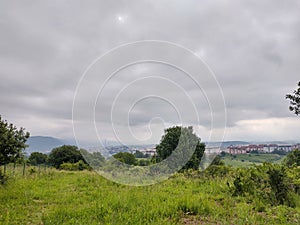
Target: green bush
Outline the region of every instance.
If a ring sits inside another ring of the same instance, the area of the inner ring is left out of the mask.
[[[211,165],[205,170],[205,174],[206,174],[212,177],[224,177],[228,175],[230,173],[231,169],[229,166],[219,165]]]
[[[67,170],[71,171],[75,170],[74,167],[73,163],[62,163],[59,168],[59,169],[63,170]]]
[[[150,165],[151,161],[150,163],[150,160],[142,159],[138,161],[138,165],[141,166],[146,166]]]
[[[134,155],[130,153],[126,152],[120,152],[112,156],[116,159],[123,163],[130,165],[137,165],[137,161]]]
[[[59,169],[63,170],[74,171],[79,171],[87,169],[88,170],[91,168],[85,163],[81,160],[75,163],[71,163],[67,162],[68,163],[62,163],[59,168]]]
[[[293,166],[295,167],[300,166],[300,150],[296,149],[294,150],[287,155],[284,161],[284,164],[289,167],[293,167]]]
[[[290,168],[289,167],[286,171],[288,177],[292,180],[294,192],[299,195],[300,195],[300,166],[296,167]]]
[[[274,203],[275,203],[283,205],[286,201],[290,206],[289,192],[289,186],[290,182],[288,180],[284,167],[279,167],[281,168],[270,168],[267,173],[268,173],[270,186],[271,188],[274,200],[273,199]]]
[[[295,207],[295,200],[293,196],[296,192],[296,183],[288,175],[285,167],[280,165],[276,165],[265,163],[262,165],[253,167],[253,168],[244,169],[240,169],[237,173],[233,181],[233,185],[232,196],[243,196],[248,197],[253,200],[253,199],[257,198],[261,201],[267,204],[276,205],[286,205],[291,207]]]
[[[32,174],[36,173],[36,169],[34,167],[30,167],[29,169],[29,173]]]

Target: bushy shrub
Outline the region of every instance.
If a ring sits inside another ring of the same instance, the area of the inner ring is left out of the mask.
[[[90,168],[88,165],[81,160],[75,163],[71,163],[67,162],[68,163],[63,163],[61,164],[59,169],[63,170],[74,171],[79,171],[87,169],[89,170]]]
[[[293,181],[288,175],[284,166],[265,163],[262,165],[251,168],[245,169],[240,169],[236,175],[233,181],[233,185],[232,189],[233,196],[246,196],[253,199],[257,197],[261,201],[267,204],[276,205],[287,205],[293,207],[295,206],[295,201],[293,197],[292,197],[295,192],[295,186]]]
[[[36,173],[36,169],[34,167],[30,167],[29,169],[29,173],[32,174]]]
[[[284,164],[289,167],[295,167],[300,166],[300,150],[296,149],[294,150],[287,155],[284,161]]]
[[[64,170],[72,171],[75,170],[74,167],[73,163],[62,163],[59,168],[59,169]]]
[[[297,167],[289,168],[286,170],[287,175],[293,182],[293,188],[295,193],[299,195],[300,195],[300,166]]]
[[[267,173],[268,173],[269,178],[269,182],[272,192],[274,200],[273,200],[275,203],[283,205],[286,201],[289,201],[289,196],[288,198],[289,192],[289,183],[284,167],[280,167],[282,168],[270,168]]]
[[[141,166],[146,166],[150,165],[151,161],[150,163],[150,160],[142,159],[138,161],[138,165]]]
[[[137,161],[134,155],[130,153],[126,152],[120,152],[112,156],[116,159],[123,163],[130,165],[137,165]]]
[[[221,165],[211,165],[205,170],[205,174],[210,176],[213,177],[224,177],[226,176],[230,173],[231,169],[229,166]]]

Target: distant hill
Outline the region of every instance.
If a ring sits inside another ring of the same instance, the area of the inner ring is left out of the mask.
[[[27,141],[27,145],[29,145],[29,147],[25,149],[25,152],[29,153],[34,152],[40,152],[49,153],[53,148],[61,146],[68,143],[65,143],[65,141],[56,138],[44,136],[31,136]]]
[[[233,146],[242,145],[246,145],[250,144],[249,142],[241,141],[225,141],[223,142],[205,142],[206,146],[219,146],[222,148],[220,149],[225,149],[230,146],[233,145]]]
[[[224,148],[228,148],[227,147],[232,145],[234,146],[241,145],[246,145],[251,144],[249,142],[241,141],[226,141],[222,143],[222,147]]]

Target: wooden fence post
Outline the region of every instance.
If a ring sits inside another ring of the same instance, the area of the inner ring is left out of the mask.
[[[25,174],[25,169],[26,165],[24,161],[23,166],[23,177]]]
[[[16,162],[14,162],[13,173],[13,177],[15,174]]]

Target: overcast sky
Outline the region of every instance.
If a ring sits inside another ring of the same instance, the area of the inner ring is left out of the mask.
[[[26,128],[33,135],[44,135],[62,138],[73,138],[72,105],[77,86],[87,68],[97,58],[113,48],[126,43],[144,40],[159,40],[175,43],[190,50],[203,59],[214,73],[222,89],[226,103],[227,117],[225,140],[265,141],[280,140],[289,140],[300,141],[299,134],[300,120],[289,111],[285,95],[293,91],[300,78],[300,0],[284,0],[245,1],[228,0],[146,1],[142,0],[130,1],[106,1],[48,0],[8,1],[0,0],[0,114],[10,122]],[[130,66],[119,72],[103,90],[103,98],[95,105],[95,122],[101,139],[126,141],[133,143],[154,143],[159,140],[164,128],[176,124],[193,125],[198,135],[204,140],[208,140],[211,129],[211,114],[208,102],[201,90],[195,88],[187,77],[180,71],[167,65],[151,63],[142,63]],[[224,109],[212,101],[215,115],[215,129],[222,134]],[[84,111],[86,106],[84,96],[90,95],[86,88],[76,106]],[[204,86],[205,92],[213,98],[213,93],[219,93],[217,86]],[[89,141],[95,141],[88,128],[79,138]],[[176,109],[184,107],[185,120],[181,121]],[[200,123],[192,118],[194,106],[200,115]],[[194,96],[195,104],[189,106],[186,96]],[[77,116],[76,124],[84,123],[85,119],[94,119]],[[96,71],[101,78],[90,83],[97,82],[108,76],[100,71]],[[108,128],[113,123],[118,139]],[[153,94],[157,97],[144,97]]]

